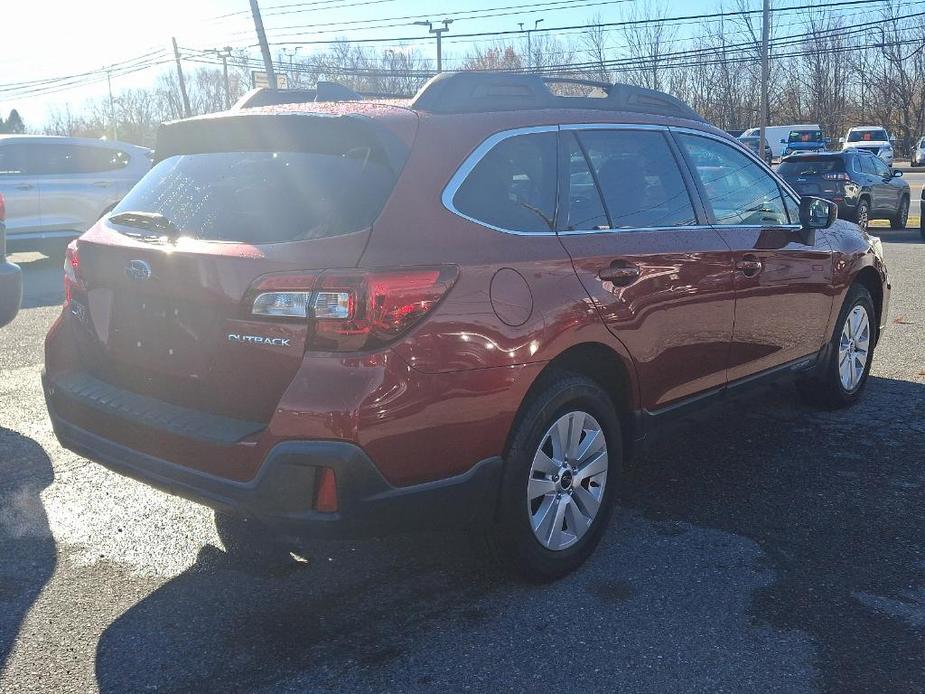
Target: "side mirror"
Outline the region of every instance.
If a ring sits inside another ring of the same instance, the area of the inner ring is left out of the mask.
[[[782,144],[786,144],[787,142],[787,140],[782,138],[778,141]]]
[[[815,237],[815,230],[830,228],[837,218],[837,204],[824,199],[804,195],[800,200],[799,216],[806,238],[807,245],[813,245]]]
[[[903,172],[897,169],[892,171],[892,176],[895,177],[901,177],[903,176]]]
[[[840,145],[845,143],[845,139],[844,137],[840,137],[838,141]]]

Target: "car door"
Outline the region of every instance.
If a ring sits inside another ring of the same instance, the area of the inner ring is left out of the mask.
[[[643,408],[654,412],[700,393],[723,387],[734,313],[733,273],[730,251],[718,232],[701,220],[702,209],[690,194],[690,179],[665,128],[565,125],[560,131],[560,207],[557,224],[560,239],[572,259],[577,274],[607,327],[633,356],[639,378]]]
[[[865,151],[860,151],[857,157],[857,161],[862,173],[865,187],[870,191],[871,205],[871,216],[882,214],[885,208],[889,207],[890,192],[884,190],[885,184],[882,174],[878,172],[877,162],[882,163],[877,156]]]
[[[5,201],[7,234],[12,238],[17,234],[37,231],[41,230],[41,192],[39,184],[33,173],[35,160],[40,153],[41,145],[10,141],[0,143],[0,191]]]
[[[51,152],[49,168],[41,178],[43,197],[43,226],[48,230],[82,232],[87,230],[111,204],[119,199],[120,195],[114,192],[114,182],[112,167],[113,151],[107,148],[72,144],[55,144],[47,146]]]
[[[897,212],[902,194],[905,188],[900,180],[894,176],[893,172],[889,166],[882,160],[878,157],[872,157],[878,186],[881,192],[881,213],[885,215],[892,215]]]
[[[695,176],[703,201],[714,227],[732,250],[735,267],[735,325],[728,363],[728,378],[730,383],[768,369],[789,365],[819,351],[827,339],[826,331],[832,302],[832,255],[826,233],[818,232],[811,238],[803,232],[798,220],[798,203],[766,168],[737,148],[719,138],[700,133],[676,132],[675,136]]]

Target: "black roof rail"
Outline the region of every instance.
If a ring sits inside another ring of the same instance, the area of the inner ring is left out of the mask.
[[[557,108],[591,109],[634,112],[670,116],[699,121],[705,121],[703,117],[679,99],[663,92],[625,84],[613,84],[582,79],[555,77],[538,74],[472,71],[468,72],[443,72],[430,79],[419,91],[411,104],[412,108],[441,114]],[[550,88],[550,84],[573,84],[593,87],[591,94],[584,96],[563,96],[555,94]]]

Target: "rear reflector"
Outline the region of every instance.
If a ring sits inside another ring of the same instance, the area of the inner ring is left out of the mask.
[[[316,477],[314,508],[316,511],[332,513],[338,511],[338,505],[336,485],[336,477],[333,469],[328,467],[319,467]]]

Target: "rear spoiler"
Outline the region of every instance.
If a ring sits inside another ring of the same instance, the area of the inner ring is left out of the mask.
[[[158,129],[154,160],[155,164],[171,156],[177,155],[222,152],[268,151],[305,152],[339,155],[358,148],[367,147],[383,152],[385,160],[396,174],[402,169],[410,150],[394,133],[374,120],[360,114],[334,115],[306,112],[266,113],[235,110],[221,113],[164,123]]]

